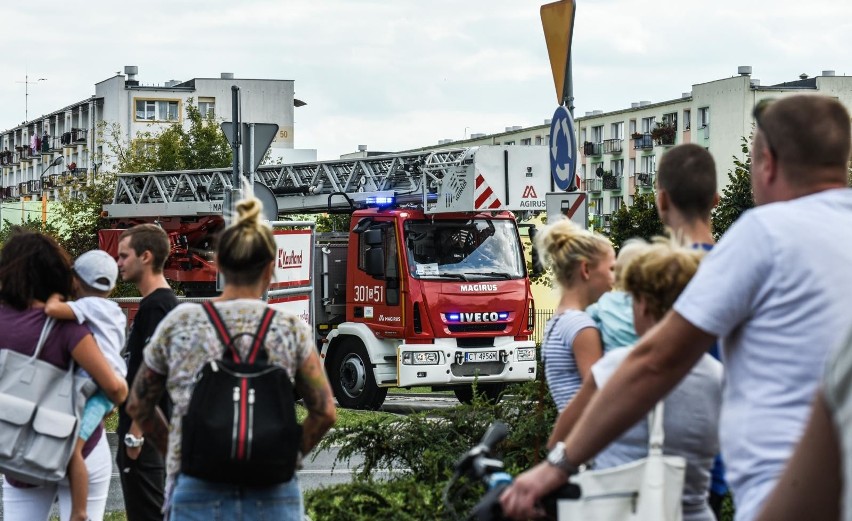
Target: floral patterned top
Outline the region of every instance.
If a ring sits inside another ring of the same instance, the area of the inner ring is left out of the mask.
[[[177,475],[180,471],[182,430],[181,421],[187,411],[195,383],[196,376],[207,362],[221,358],[224,348],[200,303],[184,303],[175,308],[162,320],[144,351],[145,364],[152,370],[166,376],[166,388],[173,402],[173,411],[170,425],[166,465],[167,477],[166,484],[167,504]],[[277,310],[270,325],[265,344],[270,363],[286,369],[292,381],[297,370],[315,348],[313,337],[310,327],[297,316]],[[215,306],[222,318],[241,356],[246,355],[267,305],[264,301],[252,299],[238,299],[215,302]]]

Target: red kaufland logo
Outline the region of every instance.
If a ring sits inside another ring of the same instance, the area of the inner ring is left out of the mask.
[[[538,198],[535,190],[533,186],[531,185],[527,185],[523,193],[522,198],[526,199],[529,198],[537,199]]]
[[[302,260],[303,256],[301,251],[297,254],[293,249],[289,253],[283,249],[279,249],[278,252],[277,266],[279,269],[300,268],[302,267]]]

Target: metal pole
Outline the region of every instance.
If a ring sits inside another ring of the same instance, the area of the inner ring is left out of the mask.
[[[233,157],[232,172],[232,189],[227,193],[228,199],[225,203],[224,208],[226,208],[225,215],[226,224],[230,224],[231,220],[235,213],[235,208],[237,199],[237,195],[241,185],[240,159],[241,141],[241,131],[240,108],[240,88],[235,85],[231,86],[232,94],[232,108],[233,134],[232,153]]]
[[[571,46],[569,46],[566,67],[566,74],[563,91],[563,103],[568,109],[573,119],[574,113],[573,78],[572,71]],[[571,26],[569,31],[569,35],[573,35],[573,27],[576,16],[576,0],[573,2],[573,12],[571,18]]]
[[[255,152],[254,148],[255,140],[255,123],[248,123],[249,130],[248,145],[249,152],[249,156],[248,160],[249,164],[249,170],[248,174],[249,182],[250,186],[254,187],[255,177]]]

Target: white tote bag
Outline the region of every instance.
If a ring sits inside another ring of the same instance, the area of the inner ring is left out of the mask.
[[[686,460],[679,456],[664,456],[662,450],[664,438],[663,422],[664,404],[661,400],[649,417],[649,457],[615,467],[605,469],[584,471],[570,478],[572,482],[580,485],[582,497],[576,500],[562,500],[558,502],[558,519],[574,519],[588,521],[682,521],[682,498],[686,465]]]

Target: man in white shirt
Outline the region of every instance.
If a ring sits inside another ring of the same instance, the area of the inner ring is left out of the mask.
[[[846,189],[850,151],[850,117],[844,106],[830,97],[797,94],[755,109],[757,125],[752,146],[752,185],[757,208],[744,213],[702,263],[694,279],[659,325],[647,333],[608,383],[591,402],[573,431],[548,459],[558,463],[542,467],[535,477],[514,486],[511,501],[502,502],[506,512],[521,519],[534,512],[534,502],[566,480],[573,468],[587,460],[647,414],[652,407],[674,387],[719,336],[727,373],[720,430],[722,450],[735,500],[737,521],[754,519],[802,434],[828,351],[852,323],[852,269],[852,190]]]

